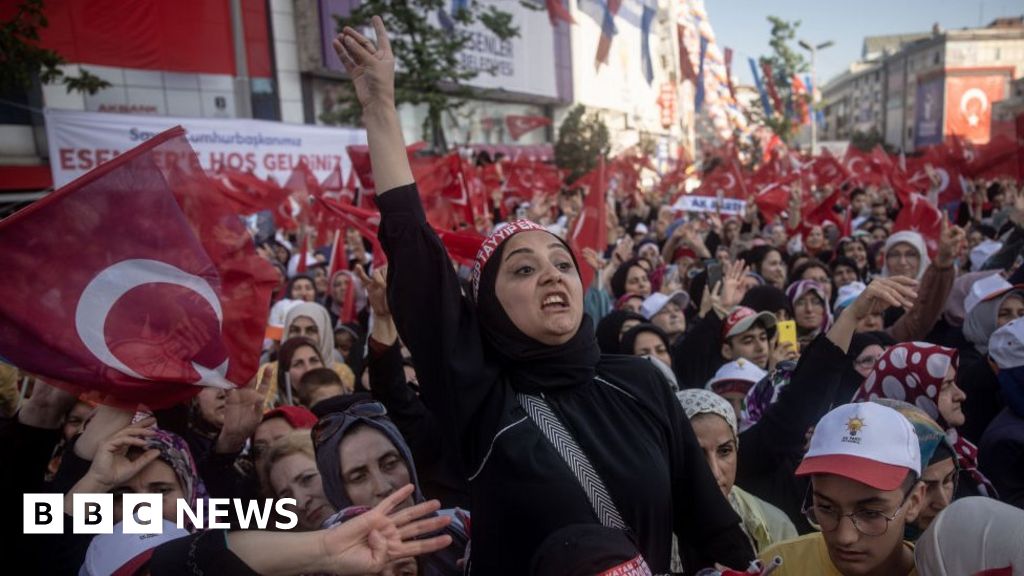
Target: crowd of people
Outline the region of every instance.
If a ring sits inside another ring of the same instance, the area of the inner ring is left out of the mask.
[[[767,220],[755,210],[729,219],[715,213],[680,213],[654,200],[610,211],[607,249],[574,251],[565,238],[567,224],[583,207],[581,192],[568,189],[534,218],[496,222],[471,265],[456,265],[424,215],[393,101],[394,60],[382,22],[375,18],[376,42],[348,28],[334,42],[363,107],[381,219],[379,240],[389,264],[381,265],[358,230],[345,234],[347,263],[330,263],[330,248],[306,253],[282,236],[258,249],[280,272],[260,368],[252,382],[234,389],[204,388],[188,403],[161,410],[97,404],[37,380],[0,426],[4,444],[4,494],[64,493],[68,513],[75,494],[113,492],[118,519],[123,494],[156,492],[165,498],[165,534],[153,539],[127,533],[23,535],[18,553],[28,572],[66,574],[205,574],[557,575],[743,573],[928,576],[1024,573],[1024,194],[1012,179],[983,183],[987,200],[946,224],[932,250],[918,231],[894,231],[890,191],[850,188],[851,233],[788,219]],[[214,530],[201,525],[174,526],[175,500],[211,499],[294,499],[298,525],[290,531]],[[17,398],[18,370],[3,366],[4,388]],[[582,277],[581,258],[595,275]],[[800,214],[796,193],[790,214]]]

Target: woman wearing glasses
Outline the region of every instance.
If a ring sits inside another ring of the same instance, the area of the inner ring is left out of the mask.
[[[415,491],[397,505],[397,511],[425,502],[411,450],[396,426],[388,417],[385,407],[365,393],[326,399],[318,404],[315,411],[320,417],[311,434],[323,493],[332,508],[338,512],[323,522],[325,528],[346,522],[365,510],[376,506],[407,484],[415,485]],[[456,564],[463,556],[468,539],[462,521],[469,516],[457,510],[441,513],[453,517],[453,521],[442,533],[452,537],[452,544],[445,549],[417,559],[417,575],[444,576],[462,574]],[[396,565],[391,571],[395,573],[405,573]]]
[[[443,246],[427,222],[411,172],[394,103],[395,60],[381,19],[373,18],[377,44],[347,27],[333,44],[352,79],[362,108],[382,217],[380,238],[389,259],[388,298],[402,340],[413,354],[423,400],[459,451],[463,471],[470,481],[473,516],[473,544],[469,570],[476,575],[527,575],[532,557],[549,535],[571,524],[602,524],[628,533],[654,573],[664,573],[669,567],[673,534],[677,535],[689,571],[715,563],[745,567],[754,555],[735,514],[715,484],[692,431],[659,370],[643,359],[620,356],[602,358],[594,337],[593,321],[583,314],[583,289],[575,258],[565,243],[536,224],[522,220],[510,223],[485,240],[477,258],[470,288],[464,293]],[[335,473],[322,469],[326,483]]]

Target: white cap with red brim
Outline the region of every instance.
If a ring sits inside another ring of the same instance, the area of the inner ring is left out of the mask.
[[[888,491],[898,489],[911,471],[920,477],[921,459],[918,439],[912,424],[896,410],[870,401],[839,406],[825,415],[815,428],[808,451],[796,472],[798,476],[829,474],[845,477],[879,490]]]

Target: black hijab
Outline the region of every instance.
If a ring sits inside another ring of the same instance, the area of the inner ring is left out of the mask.
[[[623,325],[630,320],[637,320],[643,323],[647,322],[646,318],[637,313],[626,310],[616,310],[611,312],[599,321],[597,327],[597,341],[602,354],[620,354],[620,333]]]
[[[551,389],[564,388],[589,382],[596,374],[596,367],[600,359],[600,351],[595,338],[593,320],[584,313],[579,328],[574,336],[564,344],[553,346],[544,344],[526,335],[515,326],[498,300],[495,288],[506,240],[496,248],[481,270],[477,306],[480,324],[489,355],[493,357],[509,377],[510,382],[517,391],[533,393]],[[578,273],[579,267],[572,250],[566,245]],[[552,234],[564,245],[564,241]]]
[[[670,345],[668,335],[660,328],[652,324],[644,323],[633,327],[623,335],[620,347],[621,353],[628,355],[636,355],[634,351],[636,340],[640,334],[647,333],[652,333],[659,337],[667,349]]]
[[[766,285],[756,286],[747,291],[739,304],[748,307],[758,312],[763,312],[765,311],[777,314],[779,310],[785,310],[791,320],[794,316],[792,304],[784,291],[774,286]]]
[[[832,405],[849,403],[863,382],[865,377],[855,370],[854,361],[869,345],[876,345],[887,348],[897,343],[888,333],[881,331],[854,333],[846,357],[847,359],[842,370],[841,382]]]
[[[650,275],[644,267],[639,263],[642,259],[638,257],[634,257],[622,264],[614,273],[610,281],[610,285],[614,298],[617,299],[624,295],[627,292],[626,287],[627,277],[631,268],[635,267],[639,267],[643,269],[646,274]]]

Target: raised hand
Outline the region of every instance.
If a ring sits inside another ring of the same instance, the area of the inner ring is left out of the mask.
[[[355,268],[355,273],[360,280],[363,286],[367,290],[368,301],[374,314],[378,317],[391,316],[387,301],[387,295],[386,266],[375,268],[371,275],[367,275],[362,266],[357,265]]]
[[[895,306],[908,308],[912,306],[917,297],[918,281],[906,277],[897,276],[888,278],[876,277],[853,303],[846,310],[858,321],[870,315],[884,312],[887,308]]]
[[[743,278],[748,269],[744,260],[738,260],[730,264],[724,266],[721,294],[721,304],[727,311],[739,304],[745,294],[746,290],[743,283]]]
[[[323,531],[321,544],[325,561],[324,571],[339,574],[374,574],[380,572],[388,563],[405,558],[426,554],[445,548],[451,543],[451,537],[446,535],[420,540],[415,538],[440,530],[450,523],[450,516],[430,516],[441,506],[437,500],[428,501],[393,513],[394,508],[409,497],[413,491],[413,485],[407,485],[393,493],[372,509],[343,524]]]
[[[377,40],[376,44],[351,27],[345,27],[332,43],[334,48],[352,80],[358,100],[365,111],[380,106],[394,108],[394,90],[395,60],[382,19],[378,16],[373,16],[372,21]]]
[[[585,246],[582,251],[583,259],[595,270],[601,270],[607,265],[607,261],[593,249]]]
[[[962,255],[966,247],[966,234],[964,230],[957,226],[950,226],[947,216],[944,211],[942,219],[942,227],[936,259],[936,263],[939,267],[946,268],[952,266],[955,260]]]
[[[1012,184],[1005,187],[1005,205],[1010,208],[1010,212],[1009,219],[1018,226],[1024,226],[1024,194]]]
[[[223,425],[219,434],[216,445],[216,452],[223,454],[236,453],[241,450],[247,439],[251,437],[261,422],[263,414],[263,406],[270,384],[270,378],[264,378],[259,382],[255,376],[246,388],[227,390]]]
[[[626,236],[617,245],[613,253],[613,259],[616,266],[620,265],[626,261],[633,257],[634,240],[630,237]]]
[[[156,433],[151,427],[155,422],[155,418],[147,418],[118,432],[101,444],[86,475],[91,482],[102,491],[107,491],[130,480],[159,455],[159,450],[149,449],[133,460],[128,458],[127,454],[130,448],[145,448],[146,439]]]

